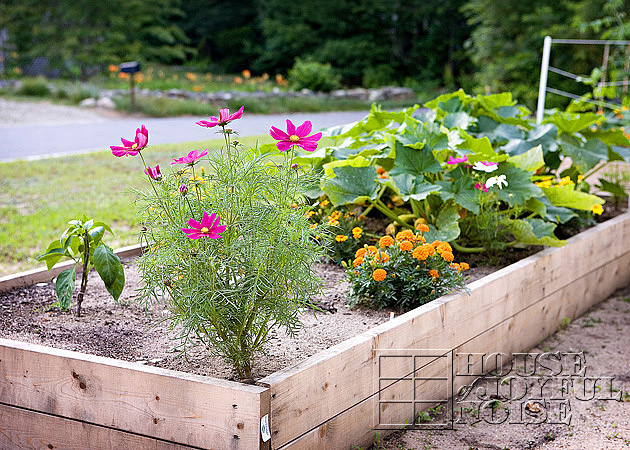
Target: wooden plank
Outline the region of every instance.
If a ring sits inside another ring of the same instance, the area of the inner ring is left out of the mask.
[[[157,450],[188,450],[192,447],[159,440],[59,417],[0,404],[0,447],[4,450],[47,450],[51,449],[64,450],[107,450],[130,449]]]
[[[265,411],[260,399],[266,388],[210,378],[74,352],[7,340],[0,338],[0,403],[7,404],[180,443],[205,448],[255,449],[260,445],[260,414]]]
[[[527,350],[535,346],[543,339],[554,333],[565,317],[572,318],[578,317],[590,308],[619,288],[630,282],[630,252],[606,266],[595,269],[578,280],[547,296],[467,342],[453,349],[454,352],[467,353],[486,353],[503,352],[509,357],[514,352]],[[367,446],[372,443],[375,433],[373,429],[378,424],[374,419],[374,396],[313,429],[284,446],[274,447],[293,450],[309,449],[350,448],[354,445]],[[407,386],[402,385],[398,390],[392,385],[388,390],[394,392],[393,398],[405,398]],[[434,387],[422,386],[416,398],[424,398],[434,393]],[[455,377],[453,391],[470,382],[469,378]],[[484,367],[486,371],[495,369],[492,365]],[[405,411],[401,411],[398,416],[405,417]]]
[[[616,243],[630,237],[630,216],[626,214],[573,237],[567,247],[548,249],[510,266],[470,285],[470,295],[458,294],[443,297],[319,354],[293,367],[273,374],[260,381],[271,387],[274,446],[280,447],[321,424],[324,417],[333,417],[352,407],[371,394],[371,386],[357,381],[371,377],[374,370],[373,349],[402,348],[455,348],[531,305],[546,295],[557,291],[596,267],[603,266],[627,250]]]
[[[28,286],[40,282],[49,282],[60,273],[64,270],[70,268],[75,264],[74,261],[65,261],[55,266],[49,271],[44,267],[2,277],[0,277],[0,292],[4,292],[17,287]],[[127,258],[140,255],[143,247],[139,244],[116,249],[115,252],[120,258]],[[77,265],[77,273],[81,273],[82,269],[82,265]]]

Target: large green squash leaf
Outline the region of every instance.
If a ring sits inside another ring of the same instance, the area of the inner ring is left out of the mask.
[[[541,188],[547,198],[553,205],[589,211],[595,205],[600,205],[604,203],[604,200],[594,195],[575,190],[574,185],[570,184],[565,185],[557,185],[545,188]]]
[[[513,235],[518,242],[527,245],[540,245],[558,247],[566,245],[566,241],[557,239],[553,234],[556,225],[540,219],[504,219],[502,223]]]
[[[403,199],[406,203],[411,198],[415,200],[423,200],[432,193],[439,192],[442,187],[434,184],[427,183],[422,175],[413,175],[405,173],[402,174],[392,175],[392,179],[397,192]]]
[[[436,240],[446,241],[447,242],[452,241],[460,235],[460,230],[458,222],[460,218],[458,211],[457,206],[450,202],[448,202],[442,206],[439,212],[434,226],[430,227],[430,230],[424,234],[425,239],[429,242]]]
[[[522,205],[526,203],[530,198],[542,196],[542,192],[539,187],[534,184],[531,180],[531,175],[527,172],[508,163],[506,164],[500,164],[498,170],[492,173],[493,176],[505,175],[508,185],[502,189],[497,189],[499,198],[507,203],[511,206]]]
[[[518,155],[512,156],[508,158],[508,162],[512,164],[516,167],[529,172],[534,172],[545,164],[543,156],[542,147],[543,146],[539,145],[532,148],[524,153]]]
[[[321,187],[323,192],[327,194],[331,202],[336,206],[347,204],[359,203],[369,199],[372,200],[376,199],[379,187],[376,181],[376,170],[374,166],[358,167],[354,167],[349,165],[332,168],[334,177],[324,177],[321,181]]]

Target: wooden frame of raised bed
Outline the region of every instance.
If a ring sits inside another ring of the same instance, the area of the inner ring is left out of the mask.
[[[435,349],[453,353],[511,353],[529,349],[554,332],[565,318],[573,319],[630,281],[630,216],[628,212],[573,237],[564,248],[547,249],[468,285],[469,292],[447,295],[263,379],[255,386],[236,383],[7,340],[0,340],[0,448],[44,448],[257,449],[347,449],[354,445],[369,446],[384,409],[382,398],[394,401],[405,394],[404,379],[380,385],[377,376],[381,352]],[[270,415],[271,441],[263,442],[260,431],[261,418]],[[411,419],[402,411],[389,411],[389,420]],[[427,384],[411,388],[425,394],[433,389]],[[13,276],[11,286],[19,284]],[[1,279],[0,290],[6,289]]]

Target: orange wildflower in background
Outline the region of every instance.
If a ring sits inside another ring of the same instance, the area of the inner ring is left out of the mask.
[[[602,206],[603,205],[596,204],[591,207],[591,211],[595,214],[597,215],[601,215],[602,214],[604,210]]]
[[[363,231],[362,228],[358,227],[356,227],[352,229],[353,238],[356,240],[360,239],[362,236]]]
[[[119,70],[119,67],[117,65],[111,64],[108,67],[109,72],[115,72]]]
[[[345,235],[337,235],[335,238],[336,241],[341,243],[346,241],[349,238]]]
[[[251,78],[251,71],[247,69],[246,69],[241,72],[241,73],[245,79],[247,79]]]
[[[383,269],[377,269],[373,272],[372,277],[375,281],[382,281],[386,278],[387,274],[387,272]]]
[[[439,274],[437,270],[433,269],[429,271],[429,275],[434,278],[439,278]]]
[[[234,78],[234,82],[237,84],[241,84],[243,83],[243,79],[240,77],[238,76]]]

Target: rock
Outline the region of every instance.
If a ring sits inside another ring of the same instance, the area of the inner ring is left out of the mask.
[[[97,103],[97,100],[93,98],[85,98],[87,99],[83,99],[79,104],[80,107],[84,107],[89,108],[95,107]]]
[[[100,97],[96,103],[96,106],[103,108],[110,109],[116,109],[116,105],[112,98],[108,97]]]

